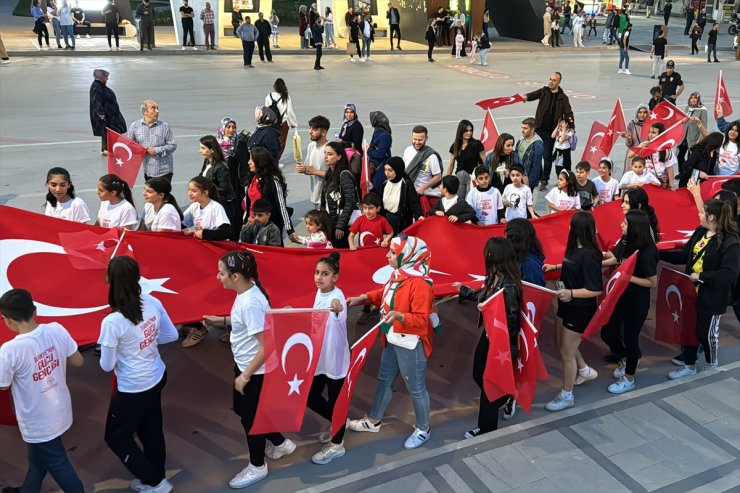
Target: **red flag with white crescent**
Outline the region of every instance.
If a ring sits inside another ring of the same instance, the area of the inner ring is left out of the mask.
[[[656,321],[655,340],[672,344],[678,344],[690,346],[694,346],[698,344],[696,333],[696,307],[697,293],[694,283],[688,275],[668,268],[662,268],[658,283],[658,290],[656,298]]]
[[[98,231],[91,231],[87,230],[70,233],[59,232],[59,243],[64,248],[69,260],[73,267],[80,270],[95,269],[105,269],[118,245],[120,232],[119,228],[97,228]]]
[[[717,112],[717,106],[721,108],[724,118],[732,114],[733,110],[729,95],[723,77],[721,69],[718,75],[718,79],[715,97],[714,110],[714,117],[716,120],[719,116]]]
[[[588,339],[599,331],[607,324],[615,308],[617,303],[629,284],[634,271],[638,252],[636,251],[615,270],[605,285],[603,298],[589,324],[582,335],[582,340]]]
[[[138,144],[132,140],[108,128],[107,130],[108,162],[108,173],[117,175],[133,188],[144,158],[147,152],[146,148]]]
[[[482,100],[477,102],[476,105],[480,107],[484,110],[489,110],[521,102],[526,102],[526,98],[520,94],[516,94],[508,97],[498,97]]]
[[[587,161],[593,170],[598,170],[599,162],[609,153],[604,153],[601,149],[601,144],[607,131],[607,126],[598,121],[594,121],[592,125],[589,137],[584,146],[584,150],[580,161]]]
[[[679,120],[670,127],[666,128],[666,130],[650,140],[644,141],[638,146],[629,149],[637,155],[644,158],[661,151],[670,149],[677,146],[682,142],[685,133],[684,124],[686,120]]]
[[[514,374],[516,389],[516,400],[525,412],[530,413],[537,382],[548,378],[548,374],[542,358],[538,340],[542,325],[552,303],[555,292],[529,283],[523,282],[523,301],[520,319],[519,346],[519,353]]]
[[[627,131],[627,126],[624,118],[623,109],[621,104],[621,100],[618,97],[617,99],[604,136],[599,147],[605,155],[609,155],[614,145],[620,134]]]
[[[688,120],[688,116],[680,109],[668,101],[664,100],[657,104],[649,115],[642,128],[641,133],[641,140],[647,140],[651,124],[660,123],[664,125],[666,129],[670,128],[679,122],[682,124]],[[680,143],[683,138],[683,136],[677,141],[676,146]]]
[[[493,151],[496,143],[500,134],[491,111],[489,109],[486,113],[480,139],[486,153]]]
[[[490,343],[483,378],[483,389],[488,400],[492,402],[505,395],[515,395],[516,390],[510,345],[503,290],[500,290],[483,303],[482,311],[484,326]]]

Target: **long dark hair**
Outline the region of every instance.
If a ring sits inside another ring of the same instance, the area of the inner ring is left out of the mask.
[[[596,228],[594,216],[584,211],[577,211],[571,219],[565,253],[565,257],[569,257],[575,253],[581,248],[585,250],[590,250],[597,258],[601,259],[602,255],[596,237]]]
[[[213,151],[212,162],[214,165],[218,163],[225,162],[225,157],[222,149],[216,137],[212,135],[206,135],[199,139],[200,144],[212,151]]]
[[[629,198],[630,210],[640,210],[645,211],[648,215],[655,242],[659,241],[659,227],[658,220],[653,207],[649,205],[649,197],[642,187],[636,187],[625,191],[625,196]]]
[[[165,203],[172,205],[179,214],[181,222],[184,218],[181,209],[171,191],[172,189],[170,181],[162,177],[153,177],[146,181],[145,185],[152,189],[157,193],[163,194]]]
[[[340,175],[342,171],[349,168],[344,145],[338,142],[328,142],[325,146],[332,149],[340,157],[333,171],[331,167],[327,167],[324,178],[326,184],[334,187],[339,188]]]
[[[141,297],[140,276],[139,266],[135,260],[127,256],[117,256],[110,260],[108,264],[106,273],[109,286],[108,295],[108,302],[113,312],[119,312],[135,326],[143,321],[143,310]]]
[[[714,199],[710,199],[704,203],[704,211],[707,216],[712,215],[715,217],[716,228],[715,233],[719,244],[730,236],[740,237],[735,215],[731,206],[725,201]]]
[[[239,274],[249,281],[250,280],[256,285],[263,294],[269,303],[269,296],[260,281],[259,278],[256,260],[252,252],[248,251],[232,251],[219,258],[230,275]]]
[[[70,197],[73,198],[75,197],[74,190],[74,185],[72,184],[71,177],[69,173],[65,168],[59,167],[54,167],[49,170],[47,174],[46,181],[47,187],[49,182],[53,176],[62,176],[69,184],[67,192]],[[52,207],[56,207],[57,201],[56,197],[49,191],[47,191],[46,200]]]
[[[279,93],[282,101],[287,104],[288,99],[289,95],[287,87],[284,80],[281,78],[277,78],[274,83],[273,88],[275,92]]]
[[[724,135],[724,140],[723,147],[726,148],[731,141],[729,136],[729,132],[734,128],[736,132],[740,133],[740,124],[736,121],[730,124],[726,131]],[[735,141],[736,144],[739,144],[738,141],[740,138],[739,136]],[[738,149],[737,153],[740,153],[740,145],[738,145]]]
[[[639,210],[630,210],[625,217],[627,224],[627,234],[623,235],[618,245],[620,256],[620,260],[624,260],[638,250],[643,250],[655,242],[651,234],[651,229],[649,217],[646,212]]]
[[[494,172],[496,167],[499,165],[502,159],[504,146],[507,141],[511,140],[515,141],[514,137],[511,134],[505,133],[499,135],[499,137],[496,143],[493,151],[492,166],[491,172]],[[512,163],[512,159],[513,153],[504,158],[508,169]]]
[[[506,238],[510,240],[517,258],[520,263],[528,254],[534,254],[544,258],[544,252],[541,243],[536,235],[536,231],[532,224],[529,220],[522,218],[516,218],[506,223],[505,232]]]
[[[569,197],[573,197],[578,195],[576,187],[576,180],[574,172],[564,169],[560,173],[560,175],[565,175],[566,185],[566,193]]]
[[[214,200],[218,202],[220,198],[219,194],[218,189],[215,185],[211,180],[200,175],[199,175],[192,178],[189,182],[194,184],[201,192],[207,193],[209,199]]]
[[[691,151],[697,150],[701,150],[703,155],[709,155],[713,151],[715,151],[721,147],[724,141],[725,135],[720,132],[712,132],[699,142],[691,147]]]
[[[105,190],[112,193],[115,192],[119,198],[121,197],[128,201],[132,206],[134,205],[132,193],[128,184],[120,177],[114,174],[106,174],[99,178],[99,181]]]
[[[308,220],[319,226],[319,230],[323,232],[327,238],[331,237],[330,231],[331,229],[331,221],[326,211],[319,209],[310,209],[304,216],[304,220]]]
[[[275,162],[275,159],[269,151],[263,147],[258,146],[251,149],[250,154],[255,166],[255,171],[254,176],[258,181],[261,190],[268,181],[274,178],[278,180],[283,190],[284,197],[287,197],[288,189],[285,179],[281,171]]]
[[[484,286],[484,293],[489,294],[493,287],[496,275],[497,274],[504,278],[509,278],[514,284],[520,297],[522,293],[522,286],[521,273],[514,248],[510,240],[504,237],[494,237],[488,239],[484,247],[483,253],[486,272],[486,278]]]
[[[456,157],[462,149],[463,141],[463,136],[467,128],[469,127],[474,130],[473,124],[468,120],[464,119],[459,122],[456,132],[455,139],[453,146],[453,153]],[[471,136],[471,142],[475,139]]]

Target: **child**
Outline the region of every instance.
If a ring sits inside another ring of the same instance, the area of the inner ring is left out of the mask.
[[[0,296],[0,318],[11,331],[17,334],[15,338],[0,346],[0,390],[11,389],[17,419],[22,438],[28,444],[29,469],[22,487],[13,491],[41,491],[43,480],[48,471],[65,492],[82,492],[84,487],[67,457],[61,436],[72,425],[73,417],[70,394],[66,381],[66,370],[67,364],[80,368],[84,361],[74,341],[64,327],[55,322],[37,324],[35,320],[36,310],[30,293],[23,289],[12,289]]]
[[[108,174],[100,177],[97,187],[97,193],[101,201],[100,207],[95,225],[107,228],[113,228],[122,227],[129,230],[134,229],[138,222],[136,210],[133,204],[132,194],[128,184],[115,174]]]
[[[645,162],[646,172],[655,176],[664,188],[672,188],[675,181],[675,175],[674,168],[679,164],[675,154],[671,148],[669,148],[651,154],[645,157]],[[636,146],[643,147],[647,146],[649,141],[654,139],[666,130],[663,123],[655,123],[650,125],[647,139]],[[630,150],[628,153],[628,159],[634,156],[634,152]]]
[[[304,222],[309,236],[300,236],[294,233],[288,238],[295,243],[303,244],[310,248],[317,248],[322,249],[333,248],[332,243],[328,240],[330,228],[330,219],[325,211],[318,209],[311,209],[304,216]]]
[[[591,169],[589,161],[582,161],[577,163],[575,172],[576,184],[576,192],[578,193],[582,210],[591,210],[599,205],[599,193],[597,188],[593,181],[588,178]]]
[[[462,29],[458,28],[456,31],[457,33],[455,37],[455,58],[458,59],[464,56],[463,47],[464,42],[466,37],[462,34]]]
[[[572,120],[560,119],[557,125],[550,136],[554,139],[554,150],[552,158],[555,165],[557,175],[564,169],[571,171],[571,144],[574,134],[574,125]]]
[[[208,240],[216,241],[229,240],[232,236],[230,221],[222,205],[215,200],[219,196],[216,187],[210,180],[201,176],[195,176],[188,184],[188,198],[193,203],[185,210],[183,223],[189,228],[184,231],[186,235]]]
[[[241,242],[258,245],[271,246],[282,246],[280,230],[274,223],[270,221],[271,213],[271,208],[269,203],[264,199],[259,199],[254,202],[251,208],[253,215],[249,217],[247,223],[242,228],[239,240]]]
[[[563,169],[558,176],[557,186],[548,193],[545,198],[548,204],[548,208],[554,213],[560,211],[574,210],[581,208],[579,195],[576,191],[576,182],[574,173]]]
[[[610,158],[606,157],[600,161],[598,171],[599,177],[593,181],[599,193],[599,201],[602,203],[608,203],[613,201],[619,194],[619,183],[611,176],[612,168],[612,162]]]
[[[517,218],[528,219],[528,214],[533,218],[538,217],[533,208],[533,198],[531,190],[528,185],[523,182],[525,174],[524,168],[519,165],[512,165],[509,171],[509,177],[512,183],[506,186],[502,195],[502,199],[503,203],[506,208],[505,214],[505,218],[507,222]]]
[[[474,174],[477,187],[469,191],[466,198],[467,203],[473,208],[476,214],[479,225],[486,225],[497,224],[500,220],[505,222],[504,213],[504,205],[499,191],[491,185],[490,175],[488,169],[485,165],[479,165],[474,169]]]
[[[182,225],[183,215],[177,202],[171,192],[171,185],[169,181],[161,177],[154,177],[146,181],[143,194],[145,203],[141,216],[141,228],[150,231],[158,232],[162,231],[175,232],[181,231]]]
[[[478,36],[474,35],[471,44],[470,60],[469,63],[472,64],[474,63],[479,45],[479,41]]]
[[[438,216],[447,216],[450,223],[461,222],[470,222],[477,225],[477,219],[475,211],[466,201],[460,199],[456,194],[459,188],[459,179],[453,175],[447,175],[442,178],[442,183],[440,187],[442,197],[429,212],[429,216],[437,215]]]
[[[646,184],[652,184],[660,186],[660,182],[656,176],[652,173],[646,172],[644,159],[638,156],[634,156],[632,159],[632,169],[623,175],[619,183],[620,190],[623,196],[624,195],[624,191],[632,188],[641,187]]]
[[[479,54],[480,61],[480,65],[484,66],[488,66],[487,57],[491,46],[490,41],[485,31],[480,34],[478,41],[478,47],[480,50],[480,56]]]
[[[361,200],[362,215],[350,227],[349,239],[348,237],[350,250],[357,250],[354,241],[357,235],[359,235],[359,240],[358,242],[360,247],[379,245],[385,248],[393,237],[393,230],[389,222],[385,217],[378,215],[382,205],[382,200],[376,193],[369,193]]]
[[[60,167],[54,167],[47,172],[46,184],[48,191],[46,198],[46,206],[44,215],[82,223],[86,223],[90,221],[90,216],[88,207],[82,199],[75,196],[74,189],[69,172],[65,169]]]
[[[587,36],[590,36],[592,31],[594,34],[594,36],[598,36],[597,29],[597,21],[596,16],[595,14],[591,14],[588,19],[589,30]]]
[[[269,18],[269,22],[271,27],[271,31],[272,47],[275,48],[279,48],[278,42],[279,34],[279,26],[280,20],[275,10],[271,10],[271,13]]]

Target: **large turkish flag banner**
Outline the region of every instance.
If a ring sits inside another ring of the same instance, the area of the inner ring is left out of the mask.
[[[614,271],[605,285],[603,298],[589,324],[582,335],[583,340],[589,338],[598,332],[603,326],[607,324],[619,299],[626,289],[629,284],[634,271],[638,252],[636,251]]]
[[[659,276],[658,291],[656,298],[656,323],[655,340],[673,344],[679,344],[689,346],[694,346],[698,344],[698,339],[696,333],[696,306],[697,294],[695,284],[688,275],[668,268],[663,268]]]
[[[138,144],[132,140],[108,128],[107,131],[108,173],[117,175],[121,178],[132,188],[133,188],[144,158],[147,152],[146,148]]]
[[[503,290],[500,290],[483,303],[482,310],[484,325],[490,344],[487,356],[486,365],[483,376],[484,393],[490,402],[506,395],[515,395],[516,391],[510,346],[508,328],[504,301]]]

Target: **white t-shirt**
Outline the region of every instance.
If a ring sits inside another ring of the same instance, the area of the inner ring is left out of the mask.
[[[14,405],[20,431],[24,441],[28,443],[42,443],[55,439],[69,429],[73,421],[70,393],[66,381],[66,369],[67,359],[77,351],[77,345],[63,326],[57,323],[38,324],[37,329],[25,334],[20,334],[0,347],[0,387],[11,387]]]
[[[132,226],[136,224],[138,220],[136,211],[133,205],[125,199],[115,205],[111,205],[109,201],[102,201],[100,207],[97,217],[99,225],[106,228],[114,228],[119,227]]]
[[[608,203],[614,200],[614,198],[619,192],[619,183],[615,179],[610,177],[608,182],[604,182],[601,177],[599,177],[593,180],[599,194],[599,199],[601,203]]]
[[[243,293],[237,295],[230,313],[232,330],[230,336],[231,347],[235,362],[240,371],[244,372],[258,352],[260,345],[256,335],[264,331],[265,319],[265,312],[270,309],[269,303],[259,288],[255,285]],[[253,374],[264,374],[265,369],[264,364]]]
[[[332,379],[338,379],[345,378],[349,369],[350,353],[347,335],[347,308],[344,293],[336,287],[328,293],[323,293],[318,289],[315,299],[313,309],[329,309],[333,299],[340,299],[343,309],[339,314],[330,313],[327,323],[320,357],[317,365],[315,374],[322,374]]]
[[[489,225],[498,223],[498,210],[504,209],[502,198],[500,192],[495,187],[491,187],[486,191],[481,191],[476,188],[472,188],[468,193],[466,200],[469,205],[475,210],[479,225]]]
[[[571,196],[567,195],[567,193],[555,187],[546,195],[545,200],[551,204],[561,208],[561,210],[572,210],[581,208],[579,195]],[[558,211],[552,210],[553,213]]]
[[[46,203],[45,215],[57,218],[68,220],[75,222],[86,223],[90,222],[90,215],[88,207],[82,199],[76,196],[72,199],[64,203],[57,202],[56,206],[52,207],[50,203]]]
[[[671,149],[666,151],[665,162],[660,162],[660,153],[654,153],[646,158],[645,159],[645,165],[647,171],[656,175],[659,180],[667,180],[667,169],[671,167],[677,166],[678,161],[675,155]]]
[[[184,217],[183,223],[189,227],[193,227],[197,230],[215,230],[223,224],[231,224],[222,205],[214,200],[211,200],[205,207],[201,208],[197,202],[192,203],[183,213]]]
[[[561,132],[559,131],[556,136],[554,147],[556,149],[564,150],[571,148],[571,142],[573,135],[573,131],[569,129],[566,132],[567,138],[562,142],[560,142]]]
[[[437,175],[441,175],[442,171],[440,163],[436,155],[432,154],[428,159],[421,163],[419,171],[414,182],[414,187],[417,188],[431,181],[432,177]],[[418,151],[412,146],[408,146],[404,152],[403,159],[406,166],[408,166]],[[439,197],[441,196],[441,191],[439,185],[435,188],[428,188],[424,190],[424,195]]]
[[[518,218],[527,218],[527,212],[528,206],[533,206],[533,198],[531,190],[527,185],[523,184],[518,188],[514,184],[510,184],[505,187],[503,194],[503,198],[507,200],[510,204],[506,209],[505,216],[508,221]]]
[[[728,142],[726,146],[720,147],[718,161],[718,173],[723,176],[735,174],[740,170],[740,157],[738,154],[738,147],[736,143],[732,142]]]
[[[168,203],[163,204],[159,211],[155,212],[154,206],[150,203],[146,203],[142,212],[142,219],[148,231],[154,231],[162,230],[171,231],[181,231],[181,222],[179,214],[173,205]]]
[[[308,144],[304,162],[307,165],[311,165],[314,169],[325,172],[326,166],[324,159],[324,152],[326,144],[319,146],[313,141]],[[309,175],[309,179],[310,199],[312,203],[318,207],[321,201],[321,193],[323,186],[323,178],[317,175]]]
[[[131,393],[139,393],[151,389],[159,383],[165,373],[165,366],[159,354],[158,345],[177,340],[177,331],[160,301],[152,296],[145,294],[141,296],[143,312],[143,321],[136,326],[119,312],[111,313],[104,318],[101,324],[101,332],[98,342],[101,346],[116,349],[116,361],[114,369],[117,381],[117,387],[120,392]]]
[[[641,175],[637,175],[634,171],[631,170],[624,173],[619,183],[620,188],[625,185],[644,184],[650,184],[661,185],[661,184],[657,177],[652,173],[645,169]]]

